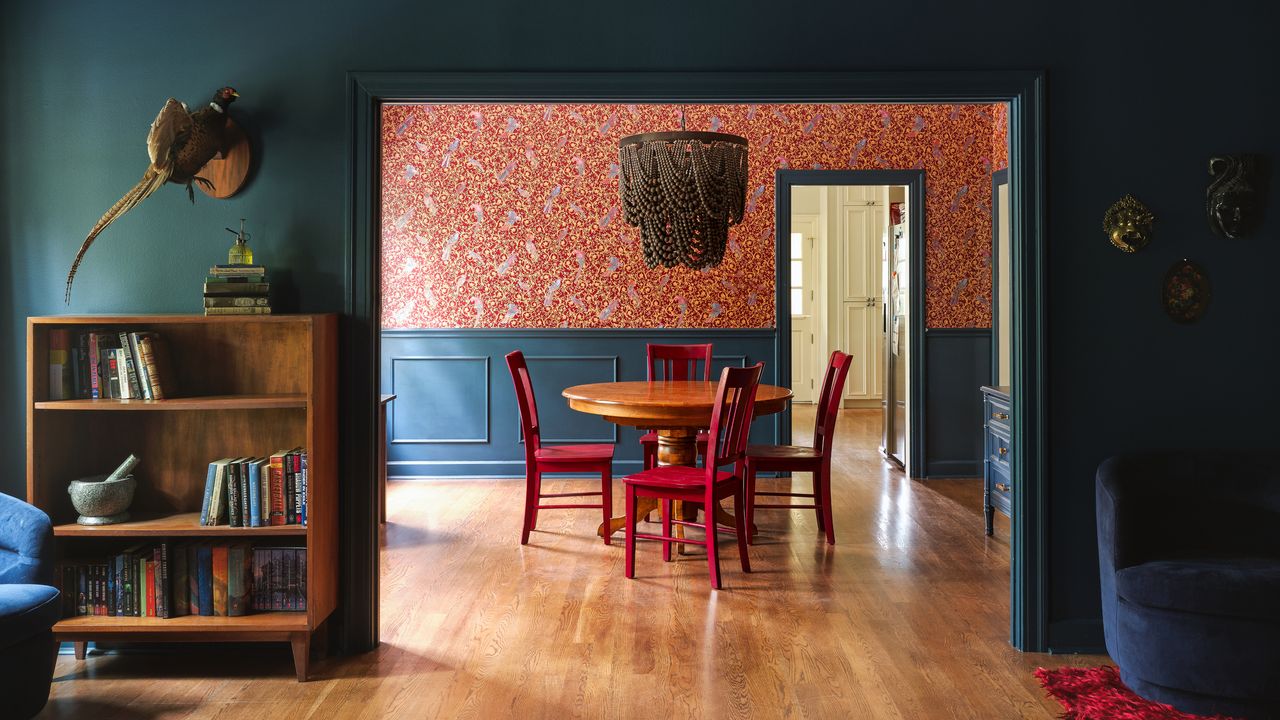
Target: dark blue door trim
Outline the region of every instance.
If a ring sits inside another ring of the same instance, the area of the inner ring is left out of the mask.
[[[895,185],[908,187],[911,236],[910,273],[912,311],[909,318],[909,333],[911,362],[909,418],[911,441],[908,451],[908,464],[917,477],[925,476],[924,447],[924,389],[925,385],[924,332],[925,284],[924,280],[925,218],[925,170],[869,170],[777,170],[776,175],[775,198],[776,262],[776,349],[779,365],[779,378],[791,378],[790,333],[790,295],[784,290],[790,287],[790,266],[786,239],[790,231],[791,205],[791,188],[795,186],[816,185]],[[783,437],[790,438],[789,416]]]
[[[382,103],[398,101],[443,102],[572,102],[1009,102],[1014,317],[1013,430],[1018,447],[1013,464],[1015,513],[1012,525],[1011,640],[1018,649],[1045,650],[1047,573],[1046,474],[1047,334],[1045,284],[1045,79],[1042,71],[994,70],[990,71],[900,71],[787,73],[767,72],[580,73],[351,72],[347,79],[349,152],[347,162],[348,194],[345,320],[343,327],[341,377],[343,460],[341,568],[343,647],[356,652],[377,645],[378,524],[375,518],[376,415],[380,382],[378,365],[380,280],[377,168],[379,163],[378,119]]]

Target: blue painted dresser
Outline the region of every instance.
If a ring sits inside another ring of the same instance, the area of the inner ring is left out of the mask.
[[[994,511],[998,510],[1006,516],[1010,516],[1012,491],[1011,454],[1011,401],[1008,387],[998,387],[982,386],[981,391],[983,396],[984,418],[984,508],[986,536],[992,536]]]

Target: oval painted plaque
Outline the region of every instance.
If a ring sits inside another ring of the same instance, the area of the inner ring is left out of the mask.
[[[1166,311],[1173,320],[1180,323],[1191,323],[1197,321],[1204,315],[1211,297],[1211,289],[1206,271],[1195,262],[1184,259],[1175,263],[1166,274],[1163,291],[1163,303]]]
[[[210,182],[213,187],[207,187],[198,181],[193,184],[207,195],[217,198],[229,198],[241,189],[247,177],[250,165],[251,155],[250,143],[244,132],[232,119],[227,117],[227,146],[201,169],[197,174]]]

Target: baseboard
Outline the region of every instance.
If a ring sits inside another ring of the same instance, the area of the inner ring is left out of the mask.
[[[1106,654],[1104,631],[1101,619],[1093,618],[1079,618],[1049,622],[1047,649],[1052,654]]]
[[[940,460],[926,462],[924,477],[953,478],[982,478],[982,463],[969,460]]]

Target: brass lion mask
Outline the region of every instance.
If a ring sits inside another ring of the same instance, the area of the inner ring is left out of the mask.
[[[1126,195],[1107,210],[1104,216],[1104,229],[1113,245],[1123,251],[1131,253],[1140,250],[1150,242],[1154,215],[1140,202],[1130,195]]]

